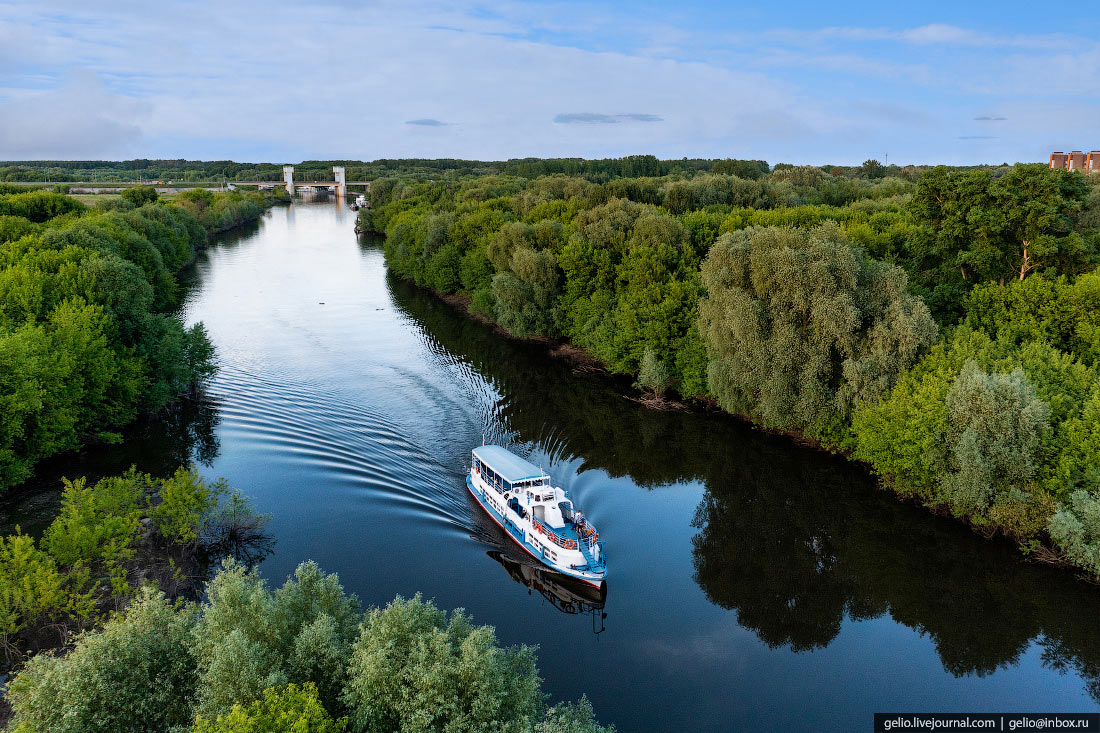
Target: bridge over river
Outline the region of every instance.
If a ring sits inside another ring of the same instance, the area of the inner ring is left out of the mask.
[[[371,181],[346,181],[344,166],[333,166],[333,181],[302,181],[296,184],[294,180],[294,166],[283,166],[283,180],[225,181],[184,181],[163,183],[159,181],[105,182],[87,181],[65,182],[55,182],[59,185],[69,186],[73,193],[100,193],[138,185],[153,185],[159,193],[174,193],[184,189],[199,188],[221,189],[227,184],[235,186],[284,186],[293,197],[296,187],[319,187],[334,188],[337,195],[346,195],[348,186],[363,186],[369,191]],[[16,185],[39,186],[52,183],[47,181],[21,181],[11,183]]]

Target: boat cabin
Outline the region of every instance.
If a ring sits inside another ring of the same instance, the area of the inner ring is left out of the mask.
[[[486,484],[507,497],[508,504],[518,515],[526,517],[528,512],[545,525],[557,529],[564,527],[573,520],[574,512],[572,504],[560,490],[551,486],[550,479],[540,468],[498,446],[488,445],[473,449],[472,469]]]

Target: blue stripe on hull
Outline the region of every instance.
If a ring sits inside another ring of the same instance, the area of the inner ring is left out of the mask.
[[[482,500],[468,473],[465,478],[469,492],[495,523],[502,528],[511,539],[536,560],[550,569],[567,577],[584,582],[597,588],[602,587],[603,581],[597,581],[580,575],[576,575],[564,569],[548,563],[533,550],[522,538],[522,531],[514,528],[511,522],[497,512],[493,507]]]

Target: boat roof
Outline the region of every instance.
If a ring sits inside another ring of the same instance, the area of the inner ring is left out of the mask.
[[[474,449],[473,454],[490,467],[504,479],[511,483],[527,479],[538,478],[548,475],[535,465],[500,446],[492,445],[483,445]]]

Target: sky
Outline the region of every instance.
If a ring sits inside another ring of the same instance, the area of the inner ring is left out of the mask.
[[[587,157],[652,154],[662,158],[727,157],[807,164],[857,164],[869,158],[904,164],[972,164],[1046,160],[1051,151],[1100,148],[1100,4],[1093,0],[1032,2],[971,0],[908,2],[702,2],[698,0],[553,2],[420,0],[120,2],[0,0],[0,160],[171,158],[289,163],[309,159]]]

